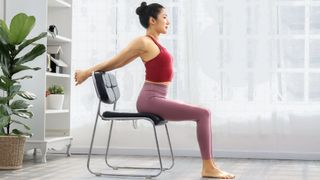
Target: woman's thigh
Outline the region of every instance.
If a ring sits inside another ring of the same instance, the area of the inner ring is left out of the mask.
[[[151,97],[146,103],[145,101],[146,105],[139,109],[140,112],[148,112],[156,114],[168,120],[193,120],[195,121],[204,116],[209,116],[210,114],[209,110],[206,110],[208,109],[193,105],[178,101],[176,101],[161,97]]]

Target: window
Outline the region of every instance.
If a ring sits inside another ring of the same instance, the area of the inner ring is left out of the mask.
[[[319,37],[320,33],[319,28],[320,23],[319,16],[320,10],[319,1],[314,1],[310,0],[306,1],[279,1],[276,3],[277,13],[277,34],[278,52],[277,56],[278,62],[277,70],[278,90],[278,95],[277,102],[310,102],[319,101],[319,75],[320,52],[319,54],[320,46],[320,41]]]
[[[237,1],[225,0],[217,1],[193,1],[193,9],[196,22],[193,34],[195,52],[193,56],[195,66],[200,66],[197,78],[202,80],[196,83],[200,90],[194,91],[194,101],[204,104],[211,104],[219,102],[240,102],[255,103],[259,102],[278,103],[296,103],[317,102],[320,98],[320,67],[320,18],[320,0],[310,0],[241,0]],[[200,25],[207,26],[202,30]]]

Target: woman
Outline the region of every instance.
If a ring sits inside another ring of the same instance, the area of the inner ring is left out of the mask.
[[[75,77],[76,85],[79,85],[89,77],[93,71],[109,71],[123,66],[129,63],[138,57],[140,57],[145,65],[146,69],[146,79],[137,101],[137,110],[140,112],[147,112],[157,114],[168,120],[176,121],[189,120],[197,121],[197,137],[203,162],[202,177],[233,179],[235,176],[219,169],[214,162],[212,152],[211,114],[209,110],[199,107],[183,103],[170,100],[166,98],[168,86],[172,80],[173,76],[173,64],[171,55],[169,53],[158,41],[160,34],[166,34],[170,23],[169,22],[165,9],[162,5],[155,3],[149,5],[145,2],[142,2],[140,7],[136,9],[141,25],[146,28],[146,34],[147,35],[135,38],[128,46],[115,56],[109,60],[103,62],[85,70],[76,70]]]

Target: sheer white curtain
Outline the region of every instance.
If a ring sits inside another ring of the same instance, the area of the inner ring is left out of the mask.
[[[116,9],[115,0],[96,0],[92,1],[88,0],[75,0],[73,3],[72,48],[72,72],[78,69],[84,69],[98,63],[115,55],[116,51],[116,15],[115,17]],[[91,78],[79,86],[72,86],[71,107],[71,126],[72,128],[71,133],[74,138],[74,147],[88,147],[90,137],[94,120],[98,105],[98,101],[92,82]],[[105,140],[103,139],[98,139],[98,142]],[[104,135],[98,134],[98,136],[105,137]],[[100,129],[105,129],[103,125]]]
[[[303,0],[290,1],[286,0],[215,0],[204,0],[200,1],[190,0],[185,7],[186,12],[185,20],[188,25],[186,37],[188,45],[188,55],[189,75],[183,80],[189,82],[189,87],[191,97],[190,101],[210,108],[213,113],[213,130],[217,146],[222,149],[248,151],[252,150],[298,152],[316,152],[320,147],[311,145],[320,141],[312,139],[319,135],[315,126],[319,125],[320,110],[319,67],[320,58],[319,53],[319,24],[319,1]]]
[[[192,96],[192,101],[211,108],[215,113],[223,118],[234,116],[235,120],[243,119],[250,119],[253,114],[270,118],[270,114],[273,110],[273,97],[276,92],[273,76],[275,69],[275,60],[273,56],[273,44],[274,39],[273,26],[275,22],[273,18],[273,1],[268,0],[252,1],[245,0],[233,1],[229,0],[221,1],[209,1],[191,1],[187,7],[189,11],[189,17],[186,21],[190,24],[187,38],[192,37],[188,39],[190,53],[189,62],[191,75],[190,80],[191,87],[198,87],[196,88],[190,88]],[[217,122],[224,122],[222,119]]]
[[[280,152],[306,153],[318,151],[320,142],[318,135],[320,112],[320,22],[319,18],[320,6],[320,1],[315,0],[171,0],[156,1],[166,7],[171,23],[169,33],[161,37],[161,42],[174,56],[174,66],[175,71],[174,80],[170,87],[169,97],[175,99],[209,108],[212,112],[214,142],[217,149],[225,152],[232,151],[240,152],[245,151]],[[136,7],[140,5],[141,0],[98,0],[92,1],[80,0],[74,2],[74,18],[73,41],[74,69],[83,68],[111,57],[136,36],[144,35],[145,31],[141,26],[135,13]],[[121,100],[117,106],[121,109],[135,111],[135,102],[143,82],[145,72],[143,63],[139,59],[116,71],[122,94]],[[94,103],[95,97],[91,82],[73,89],[73,121],[80,126],[87,126],[82,122],[92,119],[95,109]],[[193,147],[197,149],[196,144],[190,145],[190,141],[179,140],[180,147]],[[179,126],[194,127],[195,123],[179,123]],[[175,134],[187,134],[176,126]],[[146,1],[150,3],[155,1]]]
[[[272,113],[287,107],[295,107],[301,110],[319,107],[319,88],[315,85],[319,84],[319,52],[319,26],[320,22],[316,17],[319,13],[319,1],[311,1],[260,0],[256,1],[244,0],[234,1],[230,0],[204,1],[192,1],[186,7],[189,11],[186,21],[190,24],[187,36],[189,47],[189,63],[192,76],[188,79],[194,88],[190,88],[192,96],[192,101],[200,104],[207,105],[217,112],[227,111],[230,116],[234,111],[237,116],[239,112],[246,113]]]

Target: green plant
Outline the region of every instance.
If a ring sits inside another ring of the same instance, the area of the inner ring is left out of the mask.
[[[13,17],[10,24],[10,30],[4,21],[0,19],[0,64],[2,73],[0,77],[0,89],[4,92],[2,97],[0,97],[0,135],[31,135],[30,133],[17,129],[10,130],[10,126],[14,123],[21,125],[26,131],[31,129],[17,117],[28,119],[32,118],[33,114],[29,109],[32,105],[25,100],[33,100],[37,97],[32,93],[21,89],[21,85],[20,81],[24,79],[29,79],[33,77],[30,75],[26,75],[18,77],[16,76],[21,72],[27,70],[39,70],[39,67],[30,67],[24,64],[32,61],[46,51],[45,45],[33,43],[46,36],[46,31],[37,36],[27,40],[26,38],[33,28],[36,20],[34,16],[28,16],[22,12]],[[30,50],[24,49],[32,45],[34,47]]]
[[[61,86],[57,85],[53,85],[49,87],[48,90],[50,94],[64,94],[64,88]]]

